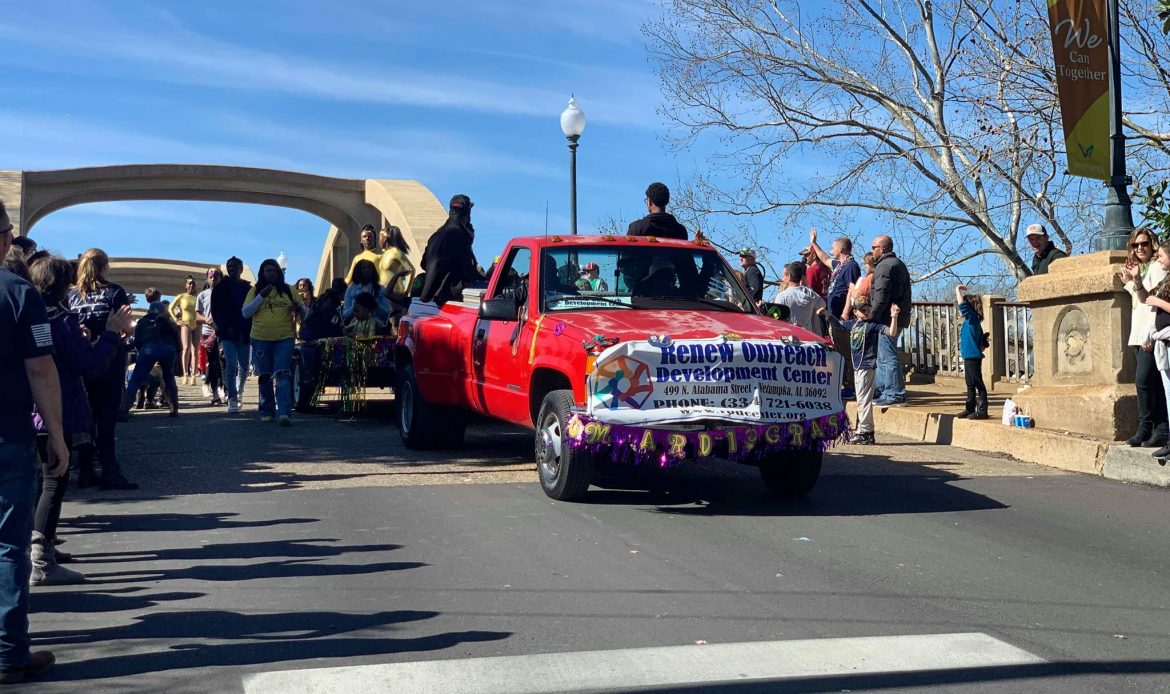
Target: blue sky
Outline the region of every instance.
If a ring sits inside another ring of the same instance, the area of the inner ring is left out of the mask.
[[[558,118],[572,92],[588,116],[578,160],[579,224],[586,233],[608,216],[629,221],[643,214],[643,190],[652,179],[674,184],[695,169],[703,153],[669,154],[663,146],[664,121],[656,112],[661,96],[640,35],[640,23],[658,16],[662,8],[648,1],[596,0],[586,3],[452,1],[437,3],[285,0],[182,2],[7,3],[0,25],[5,80],[0,86],[1,168],[34,170],[128,163],[200,163],[268,167],[351,178],[419,179],[443,201],[461,191],[476,201],[477,253],[488,261],[512,235],[544,231],[546,201],[550,231],[568,230],[567,151]],[[71,256],[90,246],[102,246],[113,256],[155,256],[205,261],[237,254],[254,266],[283,249],[290,258],[289,276],[314,276],[328,223],[304,212],[254,205],[184,202],[120,202],[74,206],[48,216],[32,230],[40,244]]]

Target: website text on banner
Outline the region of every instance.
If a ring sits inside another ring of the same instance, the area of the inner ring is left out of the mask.
[[[718,339],[673,341],[663,338],[620,343],[600,354],[588,382],[588,415],[595,420],[615,424],[667,424],[714,420],[755,424],[805,421],[844,411],[840,392],[842,356],[819,343]]]
[[[1111,101],[1109,32],[1105,0],[1048,0],[1049,22],[1052,30],[1057,86],[1061,109],[1069,173],[1076,176],[1105,180],[1111,177],[1110,154],[1110,105]]]

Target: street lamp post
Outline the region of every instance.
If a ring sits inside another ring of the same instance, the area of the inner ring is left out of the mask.
[[[288,264],[288,259],[285,253],[282,249],[276,259],[277,265],[281,268],[282,272],[287,270]]]
[[[1122,121],[1122,92],[1120,57],[1119,0],[1108,0],[1109,26],[1110,73],[1111,98],[1110,103],[1111,175],[1108,188],[1102,232],[1093,239],[1094,251],[1111,250],[1125,250],[1129,235],[1134,228],[1130,197],[1127,189],[1132,181],[1127,174],[1125,156],[1125,139]]]
[[[570,205],[571,233],[577,235],[576,169],[576,152],[578,145],[578,141],[585,128],[585,114],[577,105],[575,98],[571,97],[566,108],[560,116],[561,129],[567,140],[570,153]]]

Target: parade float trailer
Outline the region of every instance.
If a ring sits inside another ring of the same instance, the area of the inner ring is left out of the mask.
[[[824,451],[847,434],[848,422],[839,393],[843,360],[826,339],[766,316],[752,302],[724,259],[707,244],[649,237],[553,236],[514,239],[507,247],[485,290],[440,307],[414,307],[400,323],[395,355],[397,418],[403,444],[412,449],[460,446],[470,413],[532,428],[538,477],[547,496],[572,501],[583,497],[591,482],[622,468],[670,468],[695,457],[713,457],[758,467],[768,488],[782,495],[803,496],[816,484]]]

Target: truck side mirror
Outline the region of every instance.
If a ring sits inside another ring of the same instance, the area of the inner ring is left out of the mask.
[[[482,302],[479,309],[479,317],[484,320],[501,321],[517,321],[518,311],[515,301],[511,298],[507,297],[494,297],[496,298],[487,299]]]

